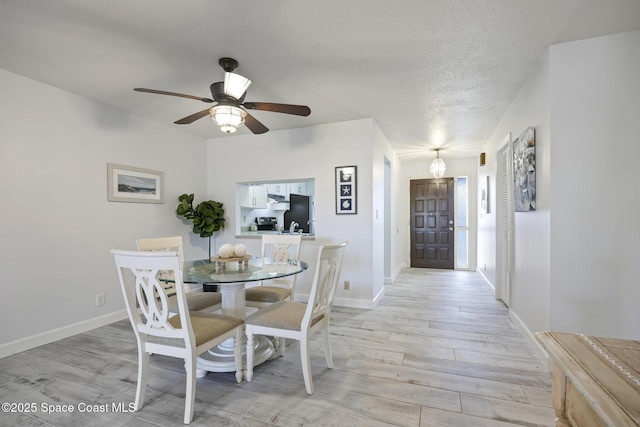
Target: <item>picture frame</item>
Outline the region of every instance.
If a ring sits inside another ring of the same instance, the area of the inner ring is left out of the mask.
[[[536,210],[536,172],[535,127],[529,127],[512,143],[513,154],[514,203],[515,212],[527,212]]]
[[[480,189],[480,213],[483,215],[489,213],[489,199],[488,195],[489,187],[489,177],[488,175],[480,179],[480,184],[481,182]]]
[[[164,203],[164,173],[160,171],[109,163],[107,165],[107,179],[108,201],[115,202],[150,203]]]
[[[357,214],[357,166],[354,165],[350,166],[340,166],[335,168],[336,214],[338,215],[351,214]]]

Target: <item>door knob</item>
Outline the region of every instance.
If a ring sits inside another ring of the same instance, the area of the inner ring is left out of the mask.
[[[455,229],[453,227],[449,227],[449,230],[452,231]]]

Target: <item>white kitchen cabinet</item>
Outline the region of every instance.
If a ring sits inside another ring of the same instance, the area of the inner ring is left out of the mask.
[[[292,183],[289,183],[289,189],[288,194],[292,194],[307,195],[307,183],[303,182],[296,182]]]
[[[272,194],[284,196],[286,197],[288,194],[288,184],[284,183],[276,183],[272,184],[267,184],[267,190],[268,194]]]
[[[263,209],[267,207],[267,185],[255,184],[257,185],[241,185],[239,189],[240,195],[239,193],[240,203],[241,207],[260,208]]]

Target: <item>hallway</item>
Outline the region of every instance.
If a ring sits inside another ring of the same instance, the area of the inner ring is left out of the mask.
[[[555,417],[551,404],[551,378],[508,317],[507,309],[492,297],[492,291],[478,273],[445,270],[404,269],[392,285],[387,285],[385,298],[374,311],[335,307],[332,313],[332,345],[335,369],[327,370],[318,335],[313,341],[312,364],[315,394],[310,396],[305,393],[300,365],[298,343],[289,341],[286,355],[257,366],[252,383],[236,384],[232,374],[210,374],[197,382],[194,426],[475,426],[553,426]],[[87,425],[166,426],[182,425],[185,379],[181,361],[152,355],[149,385],[145,405],[138,413],[78,412],[79,405],[131,403],[135,392],[137,361],[135,340],[128,319],[0,360],[0,397],[3,402],[34,402],[39,406],[33,414],[0,413],[0,425],[28,425],[83,426]],[[39,408],[43,404],[74,405],[74,413],[45,413]]]

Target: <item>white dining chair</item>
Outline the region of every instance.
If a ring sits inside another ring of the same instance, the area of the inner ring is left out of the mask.
[[[229,338],[235,338],[234,347],[234,358],[237,383],[242,381],[242,343],[243,320],[225,315],[188,311],[185,285],[182,281],[180,257],[178,251],[134,251],[112,250],[128,315],[138,344],[138,372],[135,402],[135,411],[139,410],[143,407],[148,377],[150,354],[159,354],[183,359],[186,372],[186,389],[184,423],[189,424],[193,419],[196,382],[196,357]],[[165,288],[158,278],[160,274],[172,274],[175,279],[175,293],[178,309],[177,314],[172,314],[169,308],[169,298]]]
[[[285,338],[300,340],[300,355],[305,387],[308,394],[313,394],[314,390],[310,365],[309,342],[310,337],[317,331],[322,331],[323,339],[323,347],[328,368],[333,368],[333,362],[330,345],[329,334],[330,314],[334,299],[341,269],[343,256],[347,242],[337,244],[320,246],[317,263],[309,299],[306,304],[292,301],[281,301],[259,310],[245,319],[245,329],[247,337],[247,368],[246,375],[247,381],[251,381],[253,377],[254,335],[264,335],[280,337],[281,352],[284,356]]]
[[[297,275],[293,275],[282,278],[259,282],[255,287],[248,287],[245,291],[245,299],[247,307],[255,307],[260,308],[265,307],[277,302],[287,300],[294,301]],[[301,234],[293,234],[289,235],[262,235],[261,257],[270,257],[278,261],[285,261],[292,260],[299,261],[301,242]]]
[[[220,292],[202,292],[202,287],[198,290],[193,290],[186,284],[187,298],[187,302],[190,311],[201,311],[212,312],[221,309],[222,305],[222,297]],[[138,250],[147,251],[166,251],[173,250],[179,253],[181,264],[184,263],[183,241],[181,236],[173,236],[171,237],[149,238],[141,238],[136,240]],[[169,295],[169,305],[171,313],[177,313],[177,301],[175,297],[175,292],[171,291],[174,287],[173,283],[167,282],[165,285]]]

